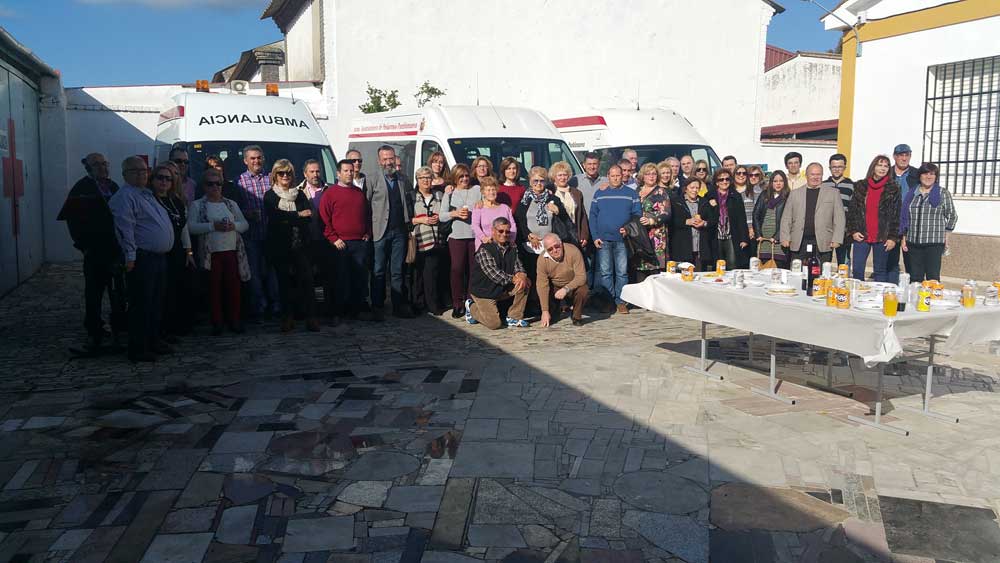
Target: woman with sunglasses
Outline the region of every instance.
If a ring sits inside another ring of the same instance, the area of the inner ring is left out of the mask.
[[[639,260],[635,265],[636,275],[636,281],[640,283],[650,276],[663,271],[669,256],[668,247],[668,231],[671,214],[671,200],[666,189],[658,185],[659,179],[659,173],[655,164],[647,163],[640,168],[638,176],[639,185],[637,189],[640,200],[640,205],[642,212],[640,223],[645,226],[656,256],[656,261]]]
[[[757,165],[751,165],[748,169],[748,182],[754,189],[757,194],[763,193],[766,189],[768,184],[768,179],[761,167]]]
[[[158,203],[163,207],[170,219],[174,233],[174,246],[167,254],[167,273],[164,291],[164,306],[161,329],[163,339],[170,343],[175,343],[177,336],[188,334],[193,324],[193,281],[191,275],[194,264],[190,234],[187,225],[188,220],[187,207],[184,199],[183,186],[179,173],[174,173],[172,168],[166,165],[160,165],[155,168],[149,182]]]
[[[497,201],[506,205],[513,210],[521,200],[527,188],[520,183],[520,176],[521,166],[520,162],[513,157],[507,157],[502,160],[500,168],[503,177],[503,181],[498,188],[498,192]]]
[[[756,202],[752,216],[754,232],[759,250],[758,254],[762,262],[773,260],[781,268],[788,268],[788,256],[779,242],[779,233],[782,215],[789,192],[787,178],[783,171],[777,170],[771,176],[765,190]]]
[[[222,173],[213,167],[208,167],[202,175],[200,189],[204,195],[191,204],[188,214],[190,218],[189,228],[192,235],[198,235],[198,265],[209,273],[209,290],[210,318],[213,335],[220,335],[223,329],[224,316],[231,331],[239,334],[244,332],[240,314],[241,294],[241,282],[250,280],[250,270],[241,234],[248,230],[249,225],[236,202],[223,196],[224,182]]]
[[[431,169],[433,176],[431,184],[434,191],[443,191],[448,184],[449,171],[445,156],[443,152],[437,151],[430,155],[427,162],[427,166]]]
[[[274,163],[270,176],[271,188],[264,196],[263,206],[268,222],[265,247],[277,274],[283,317],[281,327],[281,332],[289,332],[295,328],[295,311],[300,311],[305,314],[307,330],[315,332],[320,330],[315,314],[315,296],[309,247],[312,206],[305,193],[296,186],[294,167],[288,159],[280,159]]]
[[[514,213],[519,254],[529,279],[534,280],[536,276],[537,258],[545,251],[541,240],[545,235],[555,231],[557,220],[562,227],[571,220],[559,198],[546,189],[549,178],[549,170],[540,166],[534,166],[529,172],[529,189],[525,192]],[[533,287],[529,293],[529,300],[532,308],[540,310],[537,292]],[[561,239],[567,234],[557,232]],[[571,238],[563,242],[573,242]]]
[[[752,221],[753,217],[753,211],[758,197],[763,190],[761,186],[752,184],[749,180],[749,172],[750,168],[744,165],[737,165],[733,172],[734,176],[734,182],[733,187],[740,196],[745,208],[745,214],[747,219],[748,239],[748,246],[743,254],[744,261],[740,264],[739,268],[747,268],[749,265],[749,257],[755,254],[756,250],[756,235],[753,229]]]
[[[713,182],[715,186],[715,195],[709,198],[709,203],[717,210],[718,220],[716,235],[716,254],[719,260],[725,260],[727,269],[731,270],[741,267],[749,244],[747,224],[744,204],[740,195],[731,190],[733,182],[733,176],[727,169],[718,169],[713,176]]]
[[[708,162],[702,159],[696,161],[693,169],[694,171],[693,177],[703,182],[703,187],[699,193],[699,197],[706,197],[710,192],[714,192],[714,187],[711,180],[709,178],[710,168]]]
[[[475,234],[471,228],[472,211],[481,200],[480,190],[479,186],[471,186],[471,168],[460,162],[452,168],[451,189],[446,191],[440,208],[439,221],[443,223],[450,223],[451,231],[447,240],[447,244],[450,261],[450,273],[449,277],[453,309],[452,318],[461,318],[465,316],[465,303],[469,296],[469,283],[475,250]]]

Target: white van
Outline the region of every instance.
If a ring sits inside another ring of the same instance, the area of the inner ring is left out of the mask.
[[[627,148],[633,148],[637,153],[639,165],[649,162],[658,163],[671,156],[679,158],[684,155],[690,155],[696,160],[705,159],[713,171],[721,165],[721,161],[709,144],[682,115],[668,109],[606,109],[580,113],[553,120],[555,125],[581,160],[584,153],[592,151],[601,155],[602,173],[621,159],[622,152]]]
[[[183,92],[172,97],[170,105],[161,113],[157,126],[155,144],[155,163],[167,162],[170,149],[177,146],[187,148],[190,160],[190,176],[197,181],[205,167],[205,157],[215,154],[223,160],[226,178],[233,181],[246,170],[241,149],[254,143],[262,147],[265,157],[265,171],[278,159],[287,158],[293,163],[300,179],[302,164],[309,159],[315,159],[322,163],[323,177],[332,182],[336,180],[336,161],[326,136],[304,101],[284,97],[196,92]]]
[[[490,158],[496,173],[503,158],[512,156],[522,164],[522,175],[533,166],[548,166],[559,161],[567,161],[575,173],[582,171],[579,163],[559,132],[548,118],[538,111],[524,108],[489,106],[431,106],[412,109],[397,109],[392,111],[365,115],[354,120],[348,138],[348,148],[362,153],[364,171],[369,174],[378,171],[377,148],[383,145],[392,146],[401,160],[404,173],[412,178],[416,168],[426,164],[430,155],[437,151],[444,153],[449,167],[459,163],[470,164],[478,155]]]

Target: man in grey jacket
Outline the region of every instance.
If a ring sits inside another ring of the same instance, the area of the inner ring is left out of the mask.
[[[385,299],[387,268],[389,273],[390,289],[394,315],[401,318],[413,318],[413,313],[405,298],[404,281],[404,271],[407,241],[412,214],[413,188],[409,181],[397,170],[395,150],[391,146],[384,145],[377,151],[382,174],[374,174],[366,178],[366,194],[372,211],[372,232],[374,243],[374,262],[371,300],[377,316],[382,311]]]
[[[781,220],[780,231],[781,245],[790,249],[794,258],[808,259],[807,245],[812,245],[821,262],[831,261],[833,251],[843,243],[846,223],[846,218],[839,191],[833,188],[821,186],[823,171],[822,165],[814,162],[807,167],[805,189],[794,190],[789,194]]]

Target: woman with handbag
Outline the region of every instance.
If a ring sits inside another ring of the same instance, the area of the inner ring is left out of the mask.
[[[426,166],[418,169],[415,174],[417,187],[415,197],[412,221],[414,227],[409,240],[407,263],[413,265],[414,279],[414,305],[438,317],[446,310],[440,299],[438,292],[438,282],[445,249],[440,233],[440,220],[441,194],[433,189],[433,170]]]
[[[290,160],[280,159],[274,163],[271,173],[271,189],[264,196],[263,205],[268,221],[268,229],[265,241],[265,249],[276,271],[282,304],[283,318],[280,331],[288,332],[294,329],[296,308],[305,315],[307,330],[315,332],[320,328],[315,315],[315,299],[309,245],[312,207],[305,193],[295,186],[295,172]]]
[[[640,222],[647,230],[648,236],[653,245],[656,260],[639,259],[635,262],[636,282],[640,283],[650,276],[663,271],[669,256],[668,247],[668,232],[671,214],[671,204],[668,192],[662,187],[658,185],[659,179],[659,173],[655,164],[647,163],[640,167],[638,192],[642,214]]]
[[[245,332],[240,317],[241,282],[250,280],[250,270],[241,234],[248,230],[249,225],[236,202],[223,197],[223,174],[214,168],[207,168],[202,176],[200,190],[205,195],[191,204],[188,214],[190,234],[199,235],[197,257],[201,268],[209,272],[209,289],[210,317],[213,335],[220,335],[223,329],[224,316],[232,332],[239,334]]]
[[[788,268],[788,256],[778,241],[778,234],[782,215],[789,191],[786,174],[782,171],[777,169],[771,176],[766,188],[757,199],[753,212],[753,229],[756,236],[757,245],[757,257],[762,261],[761,268]]]

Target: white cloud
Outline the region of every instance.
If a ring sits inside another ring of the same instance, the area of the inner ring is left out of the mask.
[[[128,4],[141,5],[156,8],[166,9],[191,7],[196,5],[201,6],[207,6],[241,8],[247,8],[251,7],[258,8],[262,10],[266,7],[266,2],[261,0],[76,0],[80,3],[95,5],[118,4]]]

